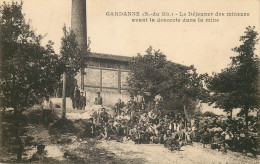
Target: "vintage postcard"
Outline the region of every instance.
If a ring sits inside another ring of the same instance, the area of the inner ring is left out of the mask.
[[[1,83],[0,94],[1,123],[0,130],[0,163],[7,163],[151,163],[259,163],[260,153],[260,128],[259,53],[260,1],[254,0],[109,0],[0,0],[0,62]]]

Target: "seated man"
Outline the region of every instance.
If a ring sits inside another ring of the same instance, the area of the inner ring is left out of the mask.
[[[170,130],[168,129],[164,135],[163,138],[164,142],[164,146],[168,148],[171,146],[172,142],[172,135]]]
[[[116,134],[119,136],[123,136],[124,134],[124,129],[123,129],[121,124],[117,124],[116,129]]]
[[[138,127],[138,131],[140,139],[139,137],[139,143],[144,143],[145,141],[145,135],[146,131],[145,122],[143,121],[142,120]]]
[[[224,140],[225,144],[228,148],[233,149],[233,138],[234,138],[233,134],[229,129],[229,127],[226,127],[226,130],[221,134],[224,138]]]
[[[96,96],[94,104],[97,105],[103,105],[103,101],[101,95],[100,97],[100,92],[98,90],[97,94],[97,98]]]
[[[136,144],[140,138],[138,131],[138,129],[137,125],[134,125],[134,128],[129,131],[129,134],[133,142],[134,141]]]
[[[87,124],[86,125],[85,129],[84,134],[85,135],[88,137],[92,137],[91,138],[95,137],[95,128],[96,130],[94,123],[93,122],[93,118],[90,118]]]
[[[223,141],[219,133],[220,132],[216,132],[213,138],[212,137],[211,149],[214,149],[221,150],[222,147],[224,142]]]
[[[173,140],[172,141],[171,150],[180,150],[180,149],[182,145],[182,141],[180,140],[182,140],[180,136],[180,131],[177,131],[173,133],[172,136]]]
[[[109,115],[105,110],[105,108],[101,108],[101,112],[99,116],[100,118],[100,123],[108,122],[109,116]]]
[[[150,121],[149,120],[147,113],[145,113],[141,115],[139,121],[139,123],[144,122],[146,123]]]
[[[125,105],[124,102],[121,101],[121,99],[118,99],[118,101],[115,105],[114,108],[116,116],[117,115],[121,115],[122,109]]]
[[[207,129],[207,124],[204,124],[203,130],[202,128],[199,132],[201,136],[201,141],[199,142],[203,143],[203,147],[205,147],[205,144],[209,144],[211,140],[210,135],[210,133]]]
[[[200,142],[201,138],[199,134],[198,130],[195,126],[191,134],[191,138],[193,142]]]

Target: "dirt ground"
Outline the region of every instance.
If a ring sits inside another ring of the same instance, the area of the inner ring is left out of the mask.
[[[141,163],[136,159],[131,160],[121,158],[117,156],[113,153],[103,148],[97,146],[99,142],[98,140],[89,138],[85,139],[81,139],[77,138],[74,134],[68,134],[60,136],[51,136],[46,128],[42,126],[31,126],[30,132],[35,138],[40,143],[45,145],[45,152],[43,160],[38,161],[34,161],[31,163],[42,163],[69,164],[73,163],[77,164],[84,163],[92,163],[96,164],[103,163],[101,164],[120,163]],[[27,149],[24,153],[23,160],[24,163],[29,163],[30,159],[37,150],[36,146],[27,147]]]
[[[126,159],[129,160],[134,159],[138,159],[144,163],[165,163],[163,164],[172,163],[183,163],[187,164],[192,163],[231,163],[260,163],[259,158],[257,159],[244,156],[240,153],[232,152],[230,151],[224,154],[221,152],[207,148],[203,148],[203,145],[199,143],[194,143],[191,145],[182,146],[181,151],[176,151],[172,152],[167,149],[162,145],[156,144],[136,144],[132,142],[123,143],[119,143],[114,141],[103,141],[97,146],[107,150],[114,153],[114,154],[122,159]]]
[[[180,151],[176,151],[172,152],[167,149],[161,144],[136,144],[131,141],[121,142],[102,140],[90,139],[92,138],[84,139],[79,139],[75,136],[71,134],[64,135],[63,138],[70,139],[70,142],[66,143],[58,143],[53,141],[53,137],[49,136],[48,130],[42,127],[37,127],[34,132],[36,137],[40,140],[42,140],[45,145],[46,143],[46,154],[45,158],[44,163],[100,163],[135,163],[139,164],[146,163],[161,163],[166,164],[179,163],[183,163],[187,164],[192,163],[222,163],[229,164],[236,163],[244,163],[246,164],[251,163],[255,164],[260,162],[258,156],[258,159],[245,156],[240,153],[232,152],[230,151],[224,154],[218,151],[210,149],[209,147],[203,148],[203,145],[199,143],[194,143],[191,145],[183,146]],[[37,150],[35,148],[25,153],[28,154],[28,157],[33,154]]]

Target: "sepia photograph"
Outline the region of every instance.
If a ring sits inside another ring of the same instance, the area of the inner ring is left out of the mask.
[[[254,0],[54,0],[0,0],[0,163],[93,164],[214,164],[260,164],[260,61],[259,54],[260,0]]]

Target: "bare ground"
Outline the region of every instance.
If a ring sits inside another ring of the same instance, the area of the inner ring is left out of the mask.
[[[183,163],[187,164],[192,163],[240,163],[260,163],[259,159],[244,156],[240,153],[233,152],[229,151],[230,152],[224,153],[208,148],[203,148],[203,145],[199,143],[193,143],[193,145],[187,145],[182,147],[180,151],[174,151],[172,152],[164,147],[163,145],[155,144],[134,144],[133,142],[121,143],[113,141],[103,141],[97,146],[107,150],[114,153],[114,154],[122,159],[126,159],[129,160],[138,158],[143,163],[161,163],[166,164],[179,163]]]
[[[245,156],[239,153],[229,151],[223,154],[224,153],[208,148],[203,148],[203,145],[199,143],[193,143],[193,145],[182,146],[181,151],[170,151],[162,145],[158,144],[136,144],[130,141],[124,142],[90,139],[80,139],[72,134],[63,135],[63,138],[70,139],[70,142],[61,143],[57,143],[58,138],[54,138],[57,136],[50,136],[47,129],[41,126],[32,126],[30,133],[34,136],[37,141],[46,145],[46,152],[43,163],[100,163],[132,163],[136,164],[149,163],[161,163],[165,164],[172,163],[221,163],[255,163],[253,164],[260,163],[258,155],[258,159]],[[27,163],[27,161],[36,151],[36,146],[28,147],[25,153],[23,162]],[[37,163],[40,161],[36,161],[33,163]]]

